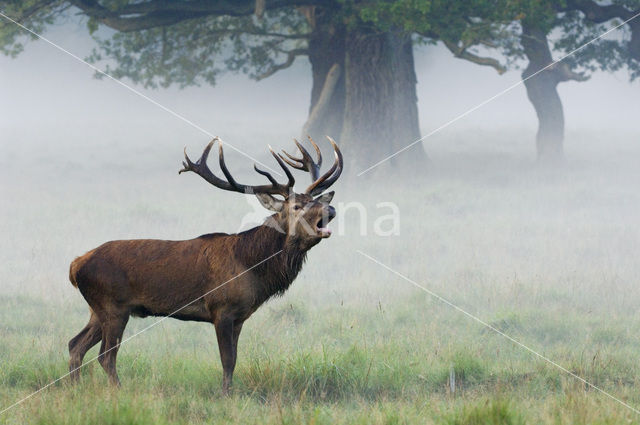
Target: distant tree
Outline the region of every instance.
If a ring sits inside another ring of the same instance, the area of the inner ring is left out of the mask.
[[[525,76],[549,63],[551,52],[546,38],[555,28],[564,35],[554,43],[553,50],[563,51],[580,42],[616,17],[623,19],[640,0],[616,0],[613,9],[588,0],[471,0],[237,0],[231,1],[171,0],[0,0],[1,11],[39,33],[71,14],[82,13],[98,47],[88,59],[103,66],[116,78],[127,78],[146,87],[188,86],[215,83],[220,73],[228,71],[242,72],[259,81],[291,66],[298,57],[308,57],[313,75],[309,115],[302,132],[316,137],[326,134],[338,136],[346,154],[362,166],[371,165],[420,138],[413,52],[413,44],[442,42],[456,56],[503,72],[525,55],[530,61]],[[569,79],[586,79],[585,73],[598,67],[611,70],[626,65],[636,70],[639,32],[631,27],[631,38],[613,42],[615,48],[603,40],[556,68],[527,81],[527,90],[539,116],[538,151],[541,157],[561,155],[563,123],[561,104],[555,88],[558,82]],[[14,57],[23,49],[25,33],[11,22],[0,22],[0,51]],[[406,157],[419,162],[425,159],[423,148],[417,144]],[[504,54],[506,64],[481,53],[495,48]]]
[[[542,161],[558,162],[564,158],[563,148],[564,134],[564,115],[562,103],[556,88],[563,81],[585,81],[589,79],[589,74],[596,70],[615,71],[627,67],[631,81],[640,76],[640,17],[628,23],[618,32],[588,45],[569,57],[539,73],[538,72],[551,64],[556,60],[589,42],[610,29],[640,12],[640,0],[617,0],[599,3],[591,0],[518,0],[506,2],[490,14],[476,16],[476,26],[484,24],[493,30],[483,34],[484,39],[470,39],[462,52],[481,46],[500,51],[506,59],[506,64],[491,60],[481,64],[492,66],[501,74],[509,67],[518,67],[518,58],[525,58],[528,62],[522,74],[528,97],[536,112],[539,124],[536,139],[538,158]]]
[[[618,33],[594,42],[557,64],[532,78],[525,81],[528,96],[537,113],[539,124],[536,140],[538,156],[543,160],[556,161],[563,159],[564,121],[563,107],[556,86],[563,81],[587,81],[590,73],[598,69],[606,71],[615,71],[627,66],[631,80],[636,78],[640,69],[640,19],[631,22]],[[539,3],[536,7],[522,11],[526,14],[522,21],[522,29],[520,40],[523,52],[529,62],[522,75],[524,79],[553,62],[552,49],[562,55],[566,54],[587,43],[614,26],[640,12],[640,1],[627,1],[607,6],[600,5],[592,1],[571,0],[562,5],[552,1]],[[552,36],[556,30],[560,35],[556,38]],[[627,7],[636,7],[635,12]]]
[[[2,11],[40,33],[70,13],[82,13],[87,19],[87,27],[99,46],[88,59],[103,66],[116,78],[126,77],[146,87],[186,86],[215,83],[218,76],[224,71],[238,71],[260,80],[290,66],[298,57],[307,56],[311,64],[313,78],[308,119],[302,131],[316,137],[326,134],[337,135],[345,151],[362,166],[367,166],[395,152],[420,137],[413,52],[414,42],[433,42],[443,37],[450,48],[459,40],[482,35],[485,30],[466,17],[490,14],[494,1],[454,2],[443,0],[356,1],[352,0],[295,0],[179,1],[157,0],[137,1],[115,0],[31,0],[23,2],[0,0]],[[24,33],[15,25],[4,21],[0,27],[0,49],[13,57],[22,50]],[[481,57],[455,48],[454,53],[470,60],[491,65],[493,59]],[[407,157],[422,162],[425,157],[422,147],[418,144]],[[101,24],[111,29],[98,31]]]
[[[173,84],[183,87],[202,84],[214,84],[221,72],[238,71],[260,80],[290,66],[297,57],[308,56],[312,66],[313,82],[309,115],[304,131],[316,136],[327,134],[338,136],[349,158],[358,158],[363,165],[382,158],[420,137],[411,33],[385,22],[366,19],[367,11],[388,2],[370,2],[311,0],[170,1],[166,0],[131,1],[121,0],[32,0],[28,1],[0,1],[2,12],[40,33],[67,15],[80,12],[87,18],[87,27],[99,46],[88,59],[93,62],[102,62],[108,72],[117,78],[126,77],[146,87],[166,87]],[[24,31],[5,20],[0,27],[0,50],[13,57],[23,49]],[[418,146],[411,157],[418,160],[424,159],[423,149]],[[98,31],[101,25],[112,29]]]

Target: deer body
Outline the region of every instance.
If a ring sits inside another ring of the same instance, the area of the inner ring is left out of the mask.
[[[172,315],[175,319],[213,321],[218,305],[229,304],[251,311],[237,311],[233,314],[239,318],[246,318],[261,304],[273,295],[285,291],[295,278],[306,255],[295,247],[286,247],[284,238],[279,232],[266,226],[260,226],[246,232],[230,235],[220,233],[204,235],[192,240],[180,241],[146,240],[125,240],[108,242],[77,259],[71,265],[71,279],[86,299],[109,298],[130,310],[131,314],[139,317]],[[258,264],[274,253],[269,265]]]
[[[331,234],[325,226],[335,215],[335,210],[329,205],[333,192],[313,198],[312,193],[286,195],[284,202],[260,191],[256,192],[263,205],[277,212],[262,225],[238,234],[214,233],[183,241],[145,240],[124,240],[108,242],[76,259],[70,264],[70,282],[78,288],[90,307],[91,315],[89,322],[81,332],[69,342],[71,376],[77,378],[83,357],[91,347],[101,341],[99,360],[113,384],[119,384],[116,368],[116,356],[129,316],[168,316],[182,320],[209,322],[215,326],[224,373],[223,392],[228,393],[236,361],[238,339],[243,324],[259,306],[271,297],[283,293],[291,284],[301,269],[309,249]],[[210,144],[198,163],[185,163],[185,171],[195,171],[207,179],[207,171],[197,167],[206,167],[206,158]],[[221,167],[227,175],[226,168],[221,161]],[[312,174],[317,183],[317,172]]]

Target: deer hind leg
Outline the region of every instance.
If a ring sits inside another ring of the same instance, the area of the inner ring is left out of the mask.
[[[119,386],[120,384],[116,369],[116,360],[117,354],[122,338],[123,333],[129,318],[129,311],[111,315],[105,318],[102,322],[102,342],[98,359],[101,365],[107,374],[112,385]]]
[[[79,368],[82,366],[83,359],[88,350],[96,344],[102,339],[102,329],[99,321],[95,313],[91,312],[91,316],[86,326],[73,338],[69,342],[69,351],[70,355],[69,368],[71,379],[75,381],[79,378],[80,374]]]

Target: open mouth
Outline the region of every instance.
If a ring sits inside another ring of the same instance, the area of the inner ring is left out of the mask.
[[[335,217],[331,215],[329,216],[323,217],[317,221],[316,226],[316,230],[319,236],[323,238],[327,238],[327,237],[331,236],[332,231],[328,227],[329,222]]]

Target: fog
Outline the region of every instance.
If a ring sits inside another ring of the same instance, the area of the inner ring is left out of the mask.
[[[273,167],[265,145],[291,149],[291,138],[298,136],[308,110],[311,68],[306,60],[297,60],[294,66],[258,83],[243,75],[225,74],[216,87],[156,90],[135,89],[184,118],[180,119],[109,79],[96,80],[92,69],[43,41],[31,42],[17,59],[0,58],[0,124],[2,131],[0,163],[2,182],[5,277],[1,286],[8,292],[29,290],[36,294],[51,286],[64,300],[74,295],[64,282],[68,260],[107,239],[150,237],[181,239],[212,231],[234,231],[265,216],[255,200],[215,190],[193,176],[177,176],[184,146],[196,158],[210,137],[186,120]],[[367,175],[337,186],[337,203],[360,202],[367,206],[367,224],[353,208],[343,216],[341,241],[370,243],[387,253],[408,243],[421,249],[423,234],[434,232],[446,240],[448,226],[463,217],[470,235],[459,234],[445,243],[448,254],[436,263],[467,267],[465,239],[479,232],[494,258],[502,273],[519,273],[516,257],[507,260],[498,252],[523,243],[544,257],[546,243],[513,239],[534,221],[566,229],[588,216],[595,220],[593,231],[601,232],[619,217],[621,230],[633,225],[640,208],[636,196],[640,98],[637,84],[630,84],[623,71],[615,74],[597,73],[587,83],[563,83],[559,89],[565,106],[567,167],[551,174],[536,168],[534,141],[537,120],[522,85],[426,139],[423,145],[430,158],[428,173],[415,182],[397,181],[389,174],[372,186]],[[441,46],[419,46],[416,51],[420,123],[424,135],[520,80],[518,69],[500,77],[494,70],[455,59]],[[54,43],[82,58],[95,46],[82,23],[70,21],[51,30],[45,35]],[[392,202],[400,207],[401,234],[383,238],[371,234],[378,202]],[[232,151],[227,154],[234,174],[245,180],[258,181],[249,160]],[[493,244],[498,235],[484,233],[486,228],[500,227],[506,215],[514,233],[502,246]],[[555,252],[559,266],[574,261],[576,267],[594,266],[580,263],[573,252]],[[631,261],[635,256],[618,245],[617,257]],[[38,285],[23,276],[35,270],[42,274]],[[519,265],[534,274],[539,273],[535,260]],[[331,240],[323,252],[340,251],[338,242]],[[442,279],[449,276],[446,267],[432,265]],[[367,227],[367,236],[353,239],[363,226]],[[544,279],[558,278],[549,270]]]
[[[41,40],[28,44],[18,59],[0,58],[0,124],[2,131],[0,165],[2,180],[5,276],[3,290],[27,290],[34,284],[22,275],[35,268],[44,275],[35,292],[52,284],[64,299],[73,293],[64,284],[64,271],[70,259],[104,240],[128,237],[186,238],[214,230],[233,232],[258,203],[233,194],[219,192],[191,176],[177,176],[185,145],[195,158],[211,137],[109,79],[97,80],[92,69]],[[522,85],[428,138],[423,144],[430,157],[429,174],[418,182],[369,183],[369,175],[337,187],[339,202],[365,202],[374,220],[376,202],[393,202],[401,207],[402,234],[382,239],[387,254],[392,246],[402,246],[410,239],[420,246],[421,231],[446,235],[428,211],[442,201],[441,226],[449,226],[447,216],[455,222],[461,210],[471,231],[499,225],[498,217],[508,215],[517,233],[536,220],[561,226],[575,224],[573,213],[593,214],[599,226],[609,226],[614,217],[622,218],[621,226],[634,225],[638,208],[636,192],[640,101],[637,84],[630,84],[623,72],[614,74],[596,73],[587,83],[566,83],[559,85],[566,113],[568,163],[564,172],[548,174],[536,168],[534,143],[536,120]],[[135,89],[251,156],[271,165],[265,145],[290,148],[290,139],[298,135],[309,106],[310,70],[307,60],[297,60],[294,66],[258,83],[242,75],[224,74],[216,87],[156,90]],[[420,121],[423,135],[520,80],[518,70],[499,77],[493,70],[455,59],[442,46],[420,46],[416,51]],[[81,57],[87,56],[94,45],[82,23],[68,22],[45,34],[51,41]],[[249,159],[230,152],[233,174],[256,180]],[[452,263],[464,263],[464,247],[451,240],[447,244]],[[350,236],[360,230],[357,214],[349,212],[353,225],[340,224]],[[485,234],[484,243],[499,251],[516,242],[507,238],[503,247],[491,245],[496,235]],[[498,256],[505,273],[517,272],[516,264]],[[558,252],[556,261],[577,261],[571,252]],[[155,223],[154,213],[165,214],[171,225]],[[631,261],[634,255],[625,248],[616,255]],[[334,240],[325,253],[340,249]],[[497,216],[487,217],[485,207],[496,211]],[[41,261],[54,267],[55,273],[42,266]],[[521,265],[536,274],[531,263]],[[373,234],[361,240],[379,240]],[[550,207],[557,201],[563,205],[557,209]]]
[[[93,70],[41,40],[27,44],[26,50],[16,60],[0,57],[0,110],[4,141],[34,143],[46,133],[49,140],[82,140],[86,143],[98,143],[110,139],[129,144],[161,137],[175,140],[176,147],[180,147],[203,135],[197,130],[112,81],[95,79]],[[208,131],[240,147],[251,147],[252,152],[261,145],[260,134],[273,134],[287,139],[298,134],[308,112],[310,91],[310,66],[306,59],[298,59],[292,67],[258,83],[243,75],[225,74],[216,87],[204,86],[185,89],[149,90],[135,88]],[[520,70],[514,70],[500,76],[494,70],[457,59],[441,46],[421,46],[416,48],[416,66],[421,130],[425,134],[519,81]],[[640,109],[640,97],[631,95],[637,91],[637,84],[630,84],[624,71],[615,74],[597,73],[586,83],[571,82],[560,84],[559,89],[565,108],[567,133],[609,130],[622,133],[636,130],[634,119]],[[533,140],[536,124],[535,114],[527,99],[524,85],[520,86],[452,125],[441,133],[463,135],[471,130],[521,130],[524,139]],[[49,31],[46,36],[53,42],[82,58],[88,56],[94,44],[82,23],[68,22]],[[424,143],[427,149],[438,149],[437,134]],[[91,133],[91,140],[85,140],[87,133]],[[484,144],[479,140],[471,144]]]
[[[467,350],[489,365],[494,357],[515,355],[491,373],[507,375],[521,367],[527,383],[531,365],[530,355],[498,336],[485,346],[489,336],[457,311],[441,303],[359,254],[358,249],[491,323],[513,320],[517,338],[580,372],[590,374],[594,349],[606,361],[629,366],[619,375],[602,371],[608,390],[640,402],[637,391],[638,307],[640,184],[639,83],[630,84],[624,72],[612,74],[596,73],[589,82],[559,84],[567,127],[565,167],[553,171],[537,165],[535,159],[536,118],[522,85],[425,140],[429,162],[413,181],[391,175],[352,177],[334,185],[339,210],[356,201],[364,206],[364,217],[352,208],[338,217],[334,235],[312,250],[304,270],[285,297],[272,301],[247,322],[247,352],[260,359],[264,344],[283,357],[298,349],[324,353],[325,346],[343,353],[356,344],[381,353],[372,364],[394,365],[383,353],[389,340],[402,340],[400,358],[417,354],[425,361],[409,370],[414,377],[437,363],[448,373],[451,353]],[[15,59],[0,57],[0,230],[2,235],[0,293],[8,330],[18,319],[10,312],[35,300],[29,318],[43,335],[37,347],[64,370],[66,342],[86,322],[86,303],[66,279],[70,260],[107,240],[126,238],[186,239],[214,231],[235,232],[248,213],[256,223],[266,212],[255,214],[257,201],[211,187],[195,175],[178,175],[184,146],[195,159],[211,137],[111,80],[96,80],[92,69],[40,40]],[[217,87],[156,90],[135,89],[239,149],[273,167],[265,146],[292,149],[291,137],[297,137],[308,113],[311,80],[309,62],[298,58],[294,66],[258,83],[231,73],[220,78]],[[520,80],[519,69],[499,77],[495,71],[453,58],[442,46],[421,46],[415,50],[421,132],[426,134]],[[191,354],[205,344],[185,324],[164,325],[175,331],[158,332],[146,342],[133,342],[125,351],[137,353],[168,342]],[[82,23],[69,22],[46,33],[50,40],[82,58],[88,55],[93,45]],[[8,364],[30,350],[33,333],[17,326],[5,334],[17,351],[5,353]],[[376,235],[374,221],[390,211],[379,205],[382,201],[398,205],[399,234]],[[250,160],[230,151],[228,162],[237,180],[258,182]],[[614,345],[595,341],[599,331]],[[132,324],[127,335],[144,326]],[[2,401],[13,401],[15,394],[4,395]],[[303,319],[290,319],[300,310]],[[248,376],[245,365],[238,374]]]

